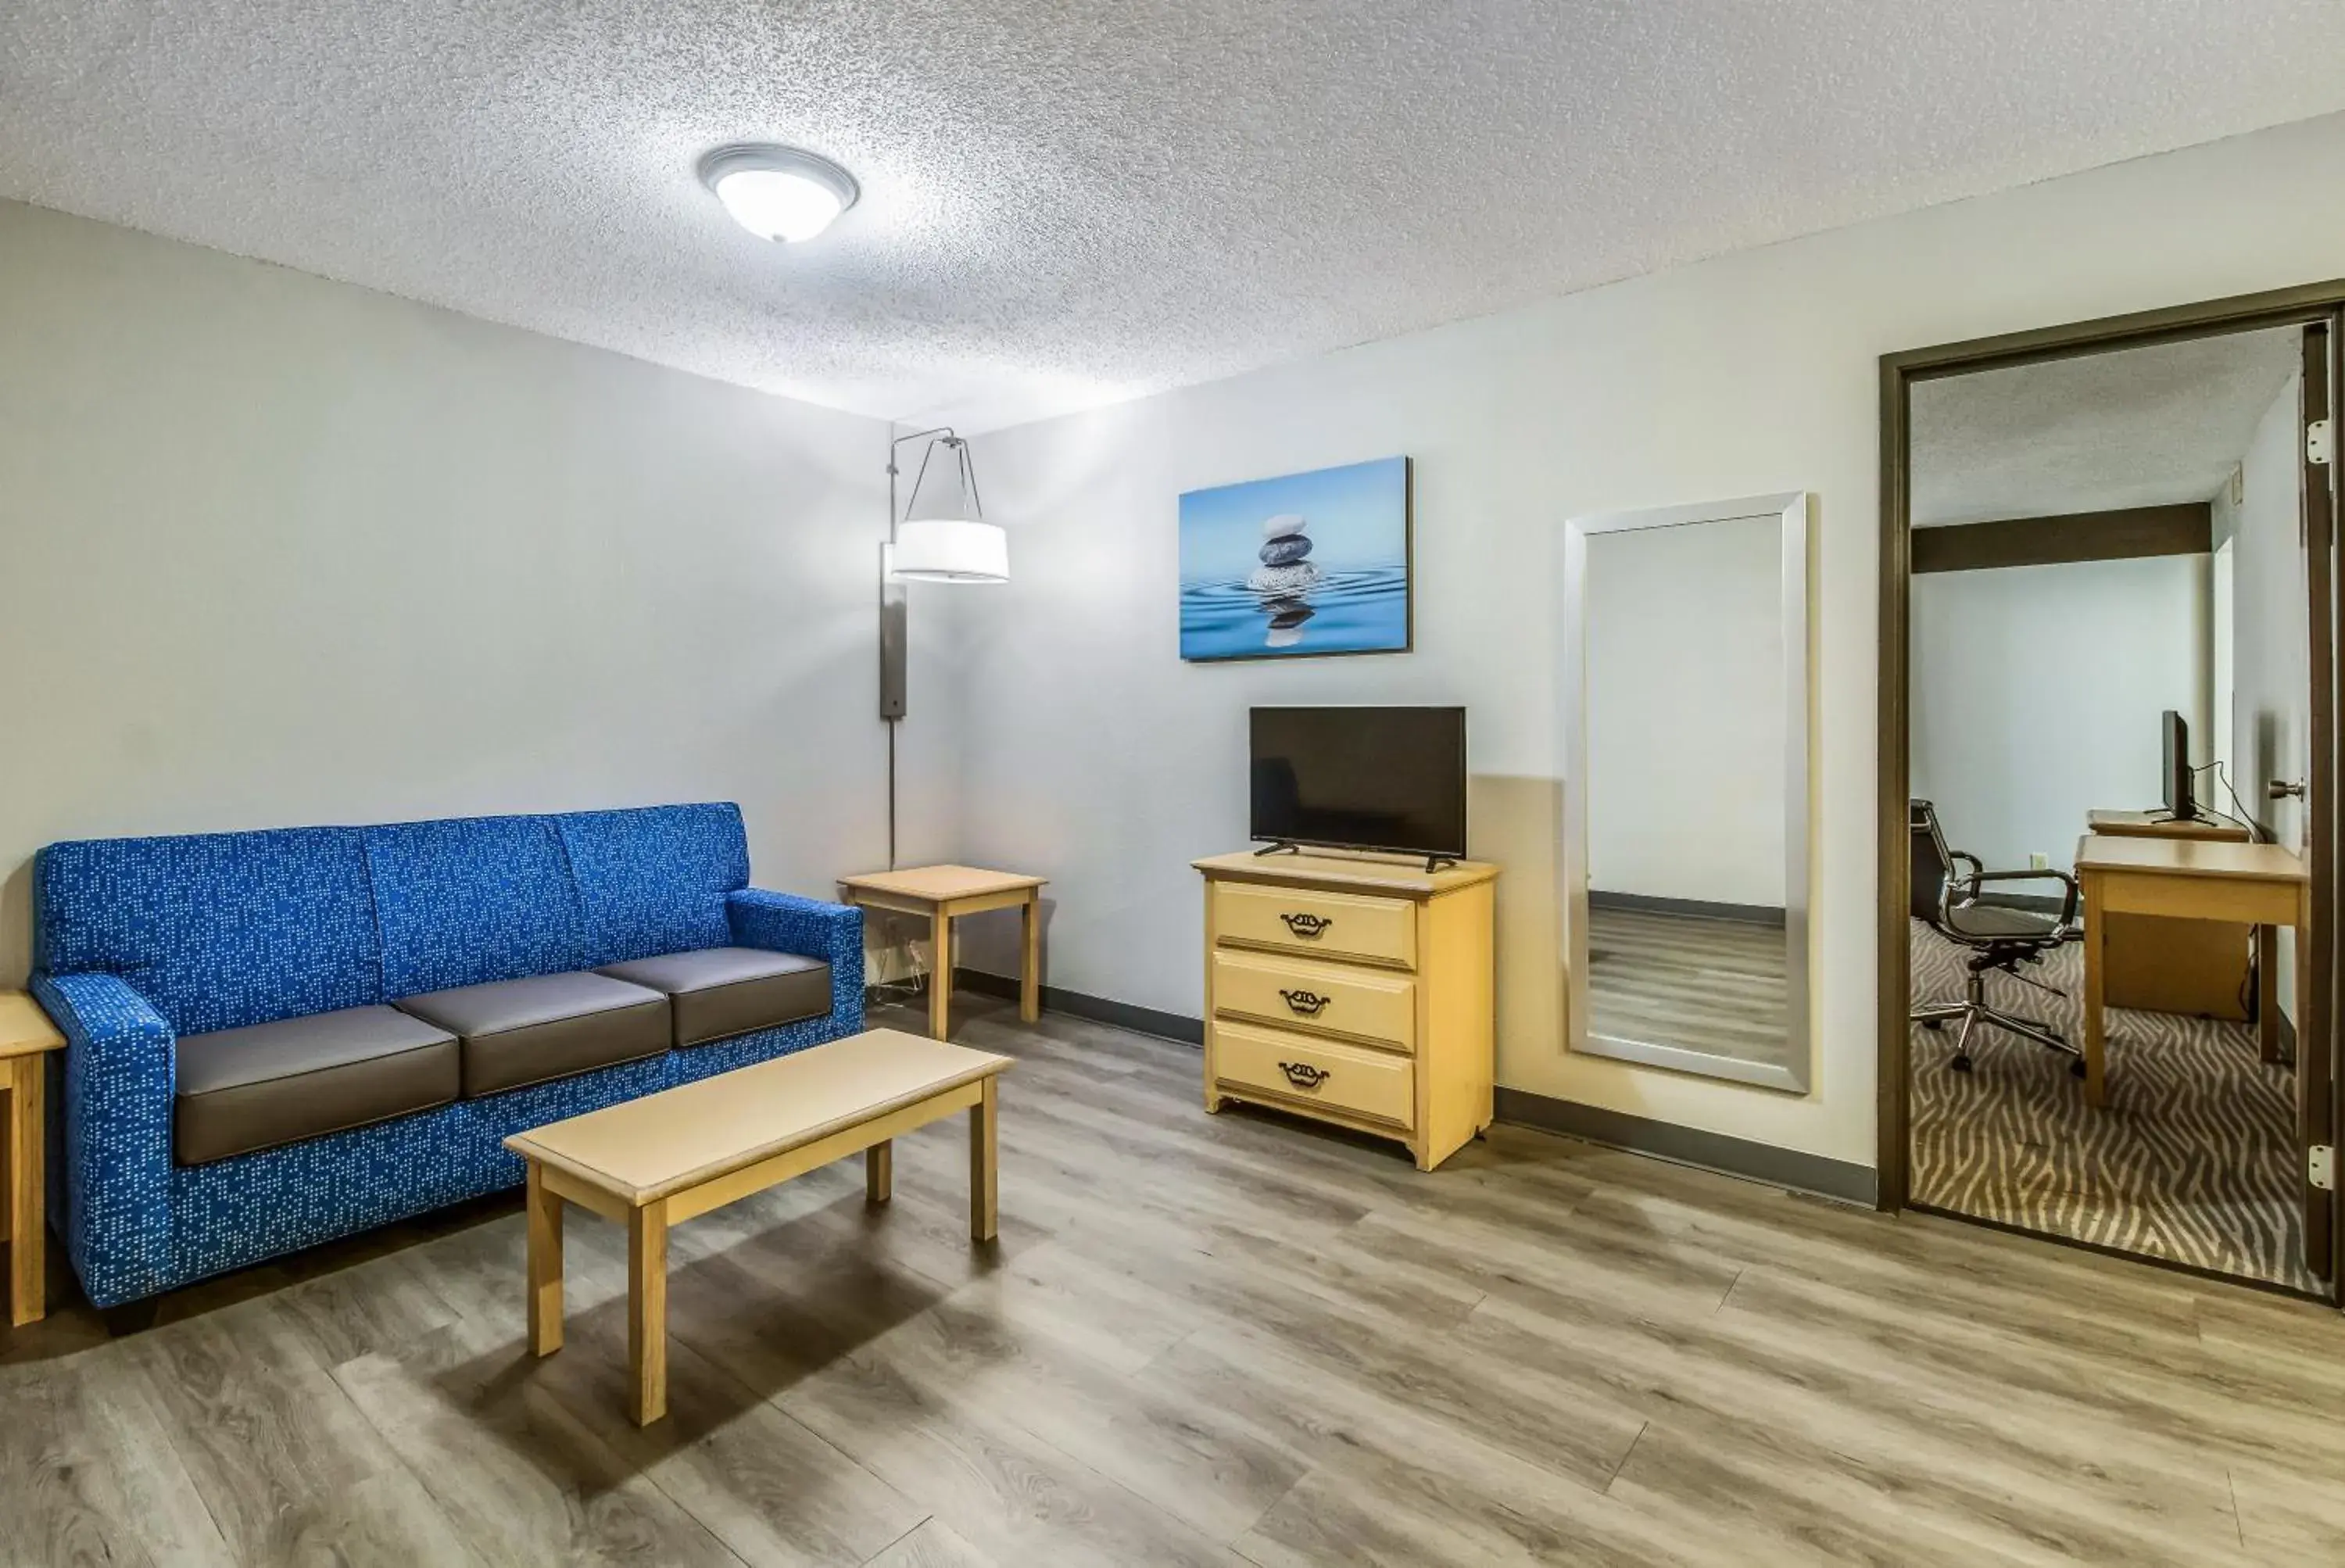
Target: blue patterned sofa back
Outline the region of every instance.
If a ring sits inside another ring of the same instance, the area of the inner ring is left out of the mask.
[[[363,840],[359,830],[312,828],[249,832],[63,842],[44,848],[36,860],[36,968],[57,973],[102,972],[121,976],[157,1008],[178,1033],[189,1035],[381,1001],[381,957]]]
[[[553,819],[538,815],[444,820],[363,829],[382,951],[382,990],[387,1000],[466,985],[583,968],[586,946],[577,897]]]
[[[590,966],[728,944],[732,940],[726,908],[727,894],[748,886],[750,869],[743,821],[737,805],[715,803],[566,814],[555,820],[581,901]]]
[[[36,870],[37,968],[52,973],[104,972],[123,976],[183,1036],[360,1005],[452,987],[570,970],[731,942],[726,896],[749,883],[746,834],[736,805],[708,803],[568,814],[460,819],[362,828],[338,827],[53,843],[38,854]]]

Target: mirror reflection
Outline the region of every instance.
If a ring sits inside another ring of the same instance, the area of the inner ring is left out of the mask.
[[[1580,1050],[1786,1089],[1804,1090],[1808,1073],[1808,1033],[1793,981],[1805,982],[1802,866],[1805,863],[1804,685],[1794,700],[1792,677],[1804,661],[1803,591],[1786,592],[1787,519],[1782,513],[1642,524],[1626,519],[1587,529],[1575,552],[1582,636],[1581,785]]]

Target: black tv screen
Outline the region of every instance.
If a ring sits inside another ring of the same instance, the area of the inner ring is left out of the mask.
[[[2177,710],[2165,710],[2161,716],[2163,789],[2167,817],[2176,821],[2188,821],[2196,820],[2194,776],[2190,764],[2187,722]]]
[[[1452,858],[1466,854],[1466,730],[1463,707],[1331,707],[1327,708],[1254,708],[1251,713],[1251,836],[1257,840]]]

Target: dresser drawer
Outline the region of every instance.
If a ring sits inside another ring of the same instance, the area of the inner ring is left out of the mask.
[[[1406,1051],[1415,1049],[1416,983],[1408,976],[1384,970],[1303,960],[1282,955],[1222,949],[1213,954],[1213,1001],[1216,1012],[1308,1032],[1340,1034]]]
[[[1210,1024],[1217,1078],[1227,1092],[1305,1107],[1315,1105],[1407,1130],[1415,1122],[1415,1062],[1409,1057],[1274,1029],[1215,1021]]]
[[[1415,964],[1415,906],[1407,901],[1317,891],[1221,882],[1214,884],[1215,929],[1222,940],[1246,945],[1354,959],[1407,967]]]

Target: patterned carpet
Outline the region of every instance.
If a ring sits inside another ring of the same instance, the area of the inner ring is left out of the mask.
[[[1974,1031],[1969,1074],[1948,1070],[1958,1026],[1912,1029],[1913,1196],[1916,1201],[1974,1217],[2311,1291],[2318,1283],[2301,1268],[2292,1068],[2259,1062],[2253,1027],[2162,1013],[2108,1010],[2109,1105],[2097,1113],[2086,1106],[2064,1056],[1999,1031]],[[1996,973],[1987,978],[1989,1002],[2025,1017],[2046,1018],[2068,1038],[2082,1039],[2082,950],[2071,944],[2027,972],[2069,993],[2057,998]],[[1964,980],[1963,952],[1917,920],[1911,924],[1914,1002],[1959,1001]]]

